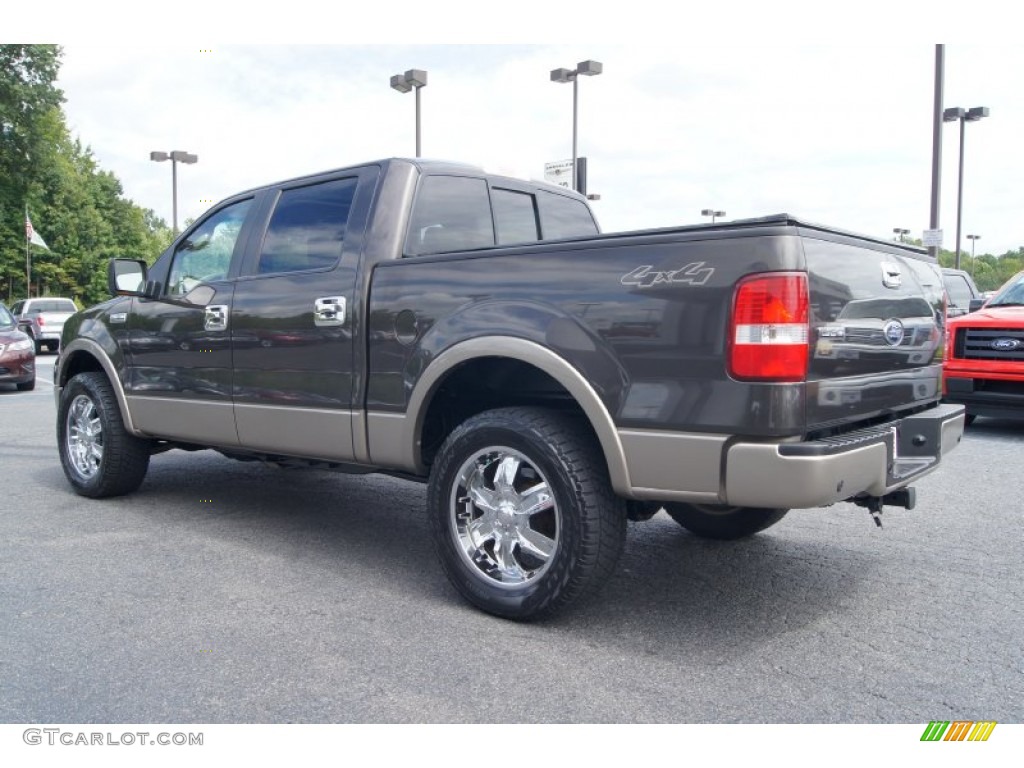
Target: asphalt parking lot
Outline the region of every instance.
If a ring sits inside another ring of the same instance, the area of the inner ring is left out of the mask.
[[[413,722],[925,723],[932,720],[1024,721],[1024,546],[1020,472],[1024,424],[980,418],[939,471],[918,483],[918,509],[885,511],[881,530],[863,509],[847,505],[791,513],[780,525],[746,541],[716,544],[691,536],[664,515],[633,525],[617,574],[601,594],[554,620],[523,625],[493,618],[464,605],[440,572],[427,534],[422,486],[390,478],[281,470],[228,460],[210,451],[157,455],[139,493],[102,502],[78,498],[64,480],[57,456],[50,374],[53,356],[43,355],[36,392],[0,388],[0,441],[4,486],[0,517],[0,722],[130,723]]]

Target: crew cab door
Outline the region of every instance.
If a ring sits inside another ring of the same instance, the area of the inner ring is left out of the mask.
[[[364,229],[378,169],[374,167],[293,183],[273,191],[274,199],[264,206],[265,220],[236,286],[231,314],[231,342],[233,351],[235,416],[241,447],[278,454],[335,460],[353,459],[352,414],[355,373],[353,360],[354,318],[360,309],[356,289]]]
[[[229,318],[234,282],[250,232],[254,199],[248,198],[226,203],[203,218],[178,241],[167,265],[155,266],[152,276],[159,284],[159,294],[151,298],[135,297],[127,322],[127,356],[130,361],[125,389],[134,421],[139,428],[156,436],[219,446],[237,446],[232,397],[232,374]]]

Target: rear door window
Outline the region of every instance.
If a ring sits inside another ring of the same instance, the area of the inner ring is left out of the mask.
[[[333,268],[340,260],[349,218],[359,178],[347,178],[314,185],[284,190],[281,194],[269,223],[257,269],[259,275]]]

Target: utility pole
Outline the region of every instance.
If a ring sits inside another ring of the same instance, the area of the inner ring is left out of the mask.
[[[931,193],[930,228],[933,232],[939,228],[940,187],[941,167],[941,150],[943,115],[944,50],[944,45],[937,43],[935,54],[935,71],[933,125],[933,147]],[[939,246],[935,245],[928,247],[929,254],[938,260]]]

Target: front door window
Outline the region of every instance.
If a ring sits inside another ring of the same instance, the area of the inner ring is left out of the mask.
[[[226,279],[233,255],[244,220],[252,201],[245,200],[218,211],[190,233],[188,237],[176,249],[167,286],[167,295],[172,298],[190,300],[189,294],[202,284]]]

